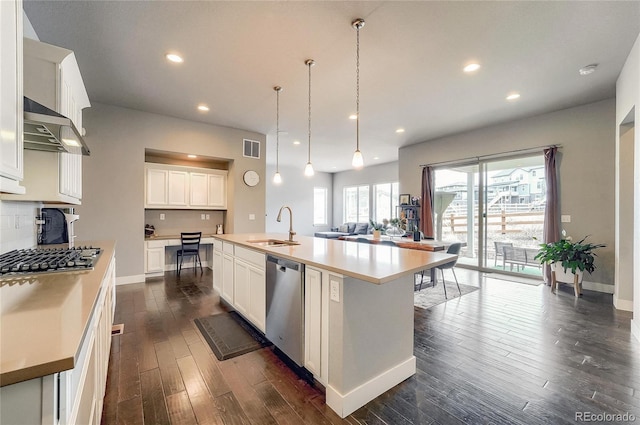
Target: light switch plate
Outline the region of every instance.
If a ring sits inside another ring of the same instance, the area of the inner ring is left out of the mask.
[[[209,220],[210,218],[210,214],[206,214],[206,220]]]
[[[255,214],[249,214],[249,220],[255,220]]]
[[[160,220],[165,220],[165,215],[166,214],[162,213],[160,215]]]
[[[205,214],[201,214],[201,220],[205,220]]]
[[[561,215],[561,222],[564,223],[570,223],[571,221],[571,215]]]
[[[340,302],[340,288],[339,281],[334,280],[330,280],[330,299],[335,302]]]

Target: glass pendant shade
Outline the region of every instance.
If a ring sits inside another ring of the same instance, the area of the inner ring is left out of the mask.
[[[275,174],[274,173],[273,182],[274,184],[278,185],[282,183],[282,179],[280,174],[277,170]]]
[[[314,170],[312,165],[311,162],[308,162],[305,167],[304,174],[305,176],[310,177],[314,175]]]
[[[354,153],[352,161],[352,166],[357,169],[359,169],[363,168],[364,164],[362,153],[361,154],[360,150],[356,150]]]

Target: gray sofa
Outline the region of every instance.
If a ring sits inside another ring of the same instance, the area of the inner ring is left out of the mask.
[[[338,227],[333,228],[329,231],[315,232],[313,236],[317,237],[331,239],[336,239],[340,237],[345,236],[363,234],[367,234],[372,233],[372,228],[369,223],[362,223],[348,222]]]

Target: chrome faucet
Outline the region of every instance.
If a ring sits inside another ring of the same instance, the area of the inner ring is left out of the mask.
[[[292,224],[292,211],[290,207],[286,206],[282,206],[279,211],[277,218],[277,222],[281,222],[281,220],[282,210],[286,208],[287,209],[289,210],[290,218],[289,239],[290,242],[294,242],[293,237],[297,233],[293,231]]]

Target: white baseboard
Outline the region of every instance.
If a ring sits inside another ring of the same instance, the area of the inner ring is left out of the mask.
[[[633,300],[629,300],[623,299],[618,298],[618,294],[614,294],[613,299],[613,304],[616,309],[620,310],[629,311],[633,311]]]
[[[116,278],[116,285],[122,285],[136,283],[144,283],[145,281],[145,275],[143,274],[141,275],[121,276]]]
[[[373,399],[410,377],[416,373],[416,357],[412,357],[357,387],[346,394],[341,394],[330,385],[326,386],[326,404],[342,418],[344,418]]]
[[[613,294],[614,292],[614,285],[605,284],[597,282],[593,282],[585,281],[583,279],[582,287],[583,289],[600,292],[604,293]]]
[[[632,335],[636,338],[636,340],[640,341],[640,319],[632,319],[631,322],[631,331]]]

